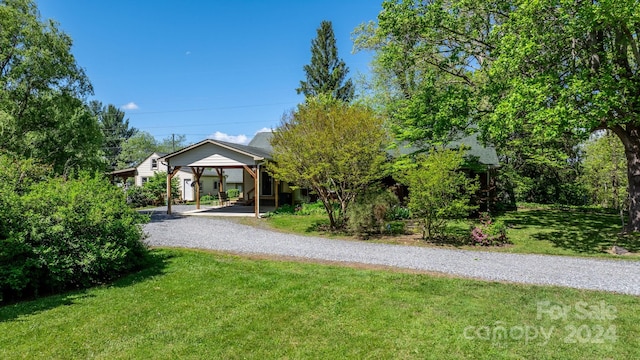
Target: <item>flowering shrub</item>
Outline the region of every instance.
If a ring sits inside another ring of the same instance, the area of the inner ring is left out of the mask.
[[[506,226],[504,222],[499,220],[494,222],[491,218],[488,213],[480,213],[480,224],[476,226],[471,230],[470,239],[472,245],[489,246],[499,246],[511,243],[510,242],[507,237],[506,232]]]

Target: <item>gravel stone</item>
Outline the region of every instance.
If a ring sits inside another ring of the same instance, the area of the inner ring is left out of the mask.
[[[599,290],[640,296],[640,261],[595,259],[560,256],[516,254],[407,246],[321,238],[288,234],[250,227],[221,218],[167,215],[155,211],[150,222],[143,227],[148,236],[145,241],[152,246],[209,249],[241,254],[261,254],[298,257],[320,260],[378,265],[443,273],[478,279],[542,285],[554,285],[580,289]]]

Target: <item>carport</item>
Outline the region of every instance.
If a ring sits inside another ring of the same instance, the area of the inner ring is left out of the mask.
[[[196,209],[200,209],[200,178],[207,168],[215,169],[220,179],[218,192],[224,192],[222,177],[224,169],[243,169],[245,173],[253,179],[253,189],[245,188],[243,195],[248,202],[252,199],[251,194],[253,193],[255,217],[259,217],[260,205],[260,177],[261,169],[271,158],[270,152],[266,149],[251,146],[236,144],[211,139],[207,139],[200,142],[165,156],[160,160],[167,164],[167,199],[171,199],[171,180],[182,167],[189,167],[194,175],[196,205]],[[171,214],[171,201],[167,201],[167,214]],[[275,194],[276,208],[278,204],[278,190]]]

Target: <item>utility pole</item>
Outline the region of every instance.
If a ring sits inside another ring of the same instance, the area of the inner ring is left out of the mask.
[[[175,152],[175,134],[172,133],[172,152]]]

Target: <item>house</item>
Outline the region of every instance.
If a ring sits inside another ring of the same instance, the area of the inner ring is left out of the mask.
[[[168,166],[168,178],[170,179],[186,171],[193,175],[191,179],[195,186],[195,194],[202,194],[200,187],[207,185],[201,180],[209,174],[217,174],[220,179],[223,174],[229,174],[228,178],[238,182],[242,178],[241,184],[228,182],[218,182],[219,191],[227,191],[231,185],[242,189],[241,199],[244,204],[253,205],[257,216],[259,216],[260,202],[272,204],[276,206],[284,202],[291,203],[296,193],[286,184],[273,179],[264,167],[271,158],[272,149],[270,144],[271,132],[263,132],[257,134],[248,145],[237,144],[213,139],[207,139],[162,157],[160,161]],[[199,208],[199,197],[195,195],[196,207]],[[171,214],[171,203],[166,211]],[[235,175],[234,171],[242,175]]]
[[[463,169],[470,177],[478,177],[480,188],[477,198],[480,206],[480,211],[487,211],[489,206],[494,203],[497,196],[495,182],[496,174],[499,167],[499,161],[496,150],[493,146],[483,144],[478,140],[478,132],[461,136],[457,139],[446,144],[446,148],[451,149],[457,149],[462,147],[465,151],[465,162]],[[406,143],[402,144],[398,144],[395,149],[389,150],[389,154],[394,157],[403,156],[409,156],[425,152],[424,147],[414,146],[410,146]]]
[[[138,175],[154,165],[154,158],[156,166],[163,166],[161,171],[167,171],[168,180],[178,176],[181,180],[181,194],[184,199],[194,199],[198,209],[200,195],[225,191],[234,186],[242,190],[241,199],[244,204],[254,206],[256,217],[259,216],[260,203],[278,205],[284,203],[292,203],[303,200],[301,189],[293,190],[286,184],[274,179],[266,170],[265,166],[272,158],[273,150],[270,141],[273,136],[273,132],[260,132],[254,137],[249,144],[245,145],[210,139],[206,139],[167,155],[161,156],[157,154],[146,160],[140,166],[145,169],[138,169]],[[495,170],[498,166],[498,159],[494,148],[482,145],[478,142],[477,135],[471,135],[451,143],[447,146],[453,149],[463,145],[467,150],[467,158],[475,165],[465,170],[473,176],[478,175],[481,183],[481,200],[488,204],[495,191],[493,180]],[[420,152],[420,148],[404,148],[399,152],[406,154]],[[169,202],[166,212],[171,213],[171,205]],[[193,193],[189,192],[192,187]]]
[[[111,172],[110,175],[112,178],[118,178],[126,180],[132,178],[132,185],[137,186],[141,186],[158,172],[162,172],[167,173],[167,164],[161,160],[166,154],[154,152],[135,167]],[[222,172],[222,176],[212,169],[209,169],[201,174],[199,187],[201,196],[206,195],[217,195],[220,187],[220,179],[222,179],[224,189],[238,189],[241,193],[243,188],[242,171],[239,169],[228,169]],[[192,201],[196,200],[194,191],[195,185],[193,182],[195,177],[191,169],[187,167],[182,169],[173,176],[179,179],[179,198],[186,201]]]

